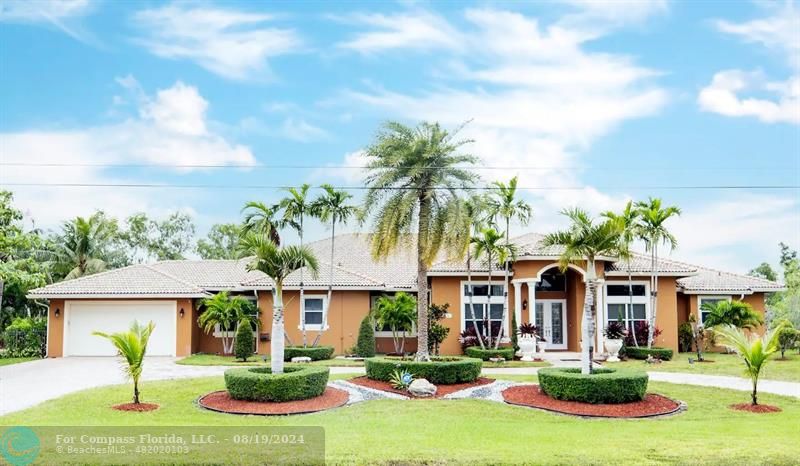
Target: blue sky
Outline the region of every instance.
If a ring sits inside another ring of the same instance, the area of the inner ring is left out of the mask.
[[[776,256],[778,240],[800,247],[800,194],[799,189],[663,189],[672,186],[798,186],[800,182],[800,10],[792,2],[670,2],[666,1],[440,2],[214,2],[0,1],[0,183],[15,191],[19,204],[45,228],[99,208],[119,217],[142,210],[158,217],[178,208],[192,213],[201,234],[213,223],[238,221],[241,204],[252,199],[275,201],[280,192],[246,187],[329,182],[341,186],[360,185],[360,152],[384,120],[435,120],[450,128],[470,119],[463,136],[476,140],[469,149],[483,160],[479,173],[485,182],[517,175],[536,216],[527,230],[548,231],[562,225],[559,209],[578,204],[595,212],[620,208],[626,200],[658,196],[683,208],[684,214],[672,224],[681,245],[673,257],[741,272]],[[186,189],[40,186],[63,182],[85,184],[137,184],[222,185],[226,188]],[[313,224],[308,234],[313,239],[327,234],[323,226]],[[173,165],[212,165],[224,168],[200,169]],[[37,167],[14,165],[20,162],[63,166]]]

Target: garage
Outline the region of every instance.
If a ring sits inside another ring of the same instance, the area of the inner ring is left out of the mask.
[[[149,340],[147,354],[153,356],[176,356],[176,300],[163,300],[143,301],[65,301],[64,356],[115,356],[117,351],[107,339],[92,335],[94,331],[113,333],[127,330],[135,319],[141,323],[154,322],[155,328]]]

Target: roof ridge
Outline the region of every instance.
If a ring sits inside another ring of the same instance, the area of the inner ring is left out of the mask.
[[[197,284],[192,283],[184,280],[164,271],[160,270],[149,264],[140,264],[144,267],[157,273],[165,276],[178,282],[188,286],[193,287],[201,292],[205,292],[205,290]]]
[[[334,263],[333,264],[327,261],[323,260],[319,260],[317,261],[327,265],[331,265],[337,269],[338,269],[356,276],[362,278],[369,280],[377,284],[385,285],[385,282],[383,282],[367,275],[347,268]]]
[[[131,268],[143,266],[144,264],[139,263],[137,264],[130,264],[123,267],[107,269],[101,272],[96,273],[87,275],[84,275],[67,280],[62,280],[57,282],[46,284],[43,286],[28,291],[31,292],[51,286],[59,286],[65,283],[73,283],[81,281],[90,278],[101,276]]]
[[[696,266],[700,269],[711,272],[715,272],[718,274],[723,274],[740,278],[744,278],[753,280],[757,280],[763,282],[771,284],[775,284],[785,286],[783,282],[769,280],[761,277],[754,276],[732,272],[729,272],[721,270],[708,267],[700,266]]]

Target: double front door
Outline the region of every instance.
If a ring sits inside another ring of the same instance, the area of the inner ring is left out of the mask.
[[[543,336],[547,343],[547,349],[567,349],[566,300],[539,300],[537,299],[535,303],[535,324],[543,334]]]

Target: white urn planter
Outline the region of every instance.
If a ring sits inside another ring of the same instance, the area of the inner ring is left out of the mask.
[[[607,351],[609,355],[607,361],[612,362],[619,362],[618,354],[621,349],[623,345],[623,339],[606,339],[605,342],[605,346]]]
[[[540,341],[539,340],[538,345],[539,352],[543,354],[545,351],[547,347],[547,342],[545,341]]]
[[[534,358],[536,350],[536,340],[533,336],[529,335],[522,335],[518,341],[519,346],[521,355],[521,360],[529,362],[534,361]]]

